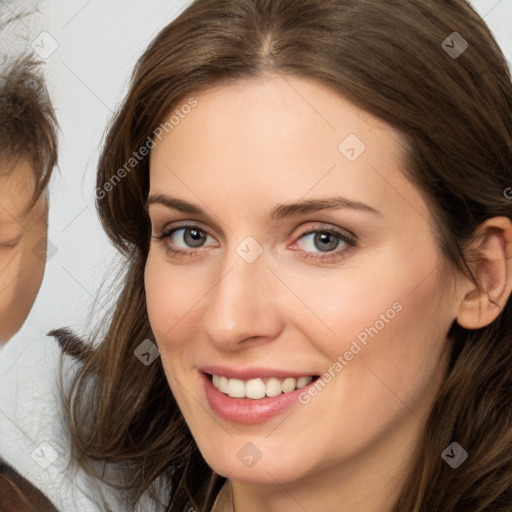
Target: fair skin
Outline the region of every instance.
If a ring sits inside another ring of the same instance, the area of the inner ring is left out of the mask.
[[[368,512],[388,510],[399,491],[413,448],[447,370],[450,345],[447,335],[454,318],[471,329],[494,320],[500,307],[482,301],[470,281],[458,273],[449,281],[441,277],[441,257],[431,228],[429,209],[418,190],[402,175],[402,145],[396,131],[310,79],[271,75],[209,90],[194,96],[199,104],[151,152],[149,211],[153,233],[145,274],[148,315],[169,383],[203,457],[216,472],[232,480],[236,511],[299,512],[306,510]],[[306,406],[297,402],[271,418],[251,425],[225,419],[214,410],[205,395],[201,368],[212,365],[238,369],[261,368],[317,376],[327,371],[365,328],[372,326],[397,302],[402,307]],[[503,304],[511,290],[511,225],[507,219],[494,219],[486,250],[493,262],[481,268],[491,276],[486,282],[494,295],[486,295]],[[347,207],[298,213],[275,220],[268,213],[278,205],[335,196],[363,203],[379,213]],[[355,161],[349,161],[337,147],[350,134],[356,134],[367,148]],[[322,233],[331,228],[357,240],[354,247],[334,236],[334,251],[303,232]],[[247,263],[235,249],[250,235],[264,251],[253,263]],[[182,212],[157,199],[158,194],[185,201],[202,210],[203,214]],[[248,442],[256,447],[262,458],[249,468],[237,454]],[[193,245],[182,226],[203,230],[204,245]],[[154,237],[175,228],[173,236],[160,240]],[[170,248],[185,250],[185,255],[169,253]]]
[[[33,194],[35,185],[34,171],[27,159],[20,159],[14,167],[4,164],[0,171],[0,344],[5,344],[20,329],[29,313],[40,287],[44,273],[45,261],[44,253],[47,230],[47,199],[43,195],[31,210],[26,211]]]

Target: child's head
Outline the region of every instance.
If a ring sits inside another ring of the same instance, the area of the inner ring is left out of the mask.
[[[30,53],[17,56],[4,56],[0,64],[0,344],[6,342],[20,328],[29,312],[41,284],[45,263],[48,202],[46,188],[57,159],[57,128],[55,115],[39,64]],[[4,28],[0,23],[0,30]]]

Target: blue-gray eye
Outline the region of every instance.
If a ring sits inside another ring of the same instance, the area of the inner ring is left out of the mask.
[[[314,232],[308,233],[302,236],[300,240],[304,242],[303,247],[300,248],[305,251],[318,252],[329,252],[338,248],[341,243],[346,243],[340,234],[326,231],[316,231]]]
[[[171,242],[178,247],[183,249],[192,248],[198,248],[202,247],[209,238],[213,240],[206,232],[200,229],[192,227],[186,227],[173,230],[169,237]]]

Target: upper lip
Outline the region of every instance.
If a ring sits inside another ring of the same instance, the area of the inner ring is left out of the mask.
[[[245,368],[231,368],[224,366],[211,365],[213,366],[203,366],[199,368],[200,371],[207,374],[222,376],[232,379],[248,380],[256,378],[268,378],[272,377],[281,378],[286,378],[291,377],[296,378],[304,376],[314,376],[319,374],[307,371],[303,372],[291,371],[287,370],[257,367]]]

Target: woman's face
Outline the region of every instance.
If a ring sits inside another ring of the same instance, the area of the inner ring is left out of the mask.
[[[230,478],[256,482],[290,482],[371,461],[374,466],[403,460],[429,411],[446,370],[449,352],[446,335],[457,313],[455,287],[448,284],[441,294],[440,257],[432,231],[429,209],[418,191],[402,174],[402,146],[396,131],[317,83],[304,78],[271,76],[214,88],[195,96],[197,104],[158,142],[151,155],[149,207],[153,233],[145,274],[148,313],[169,384],[202,454],[215,471]]]

